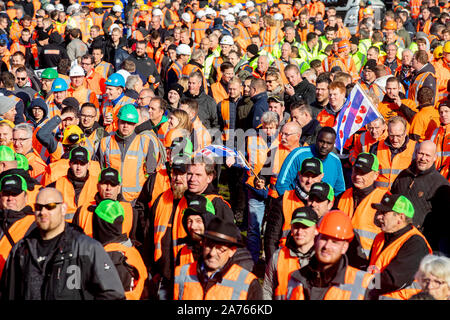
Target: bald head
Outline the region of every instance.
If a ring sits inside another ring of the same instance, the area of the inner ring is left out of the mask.
[[[63,197],[60,191],[55,188],[49,187],[44,188],[40,189],[36,198],[37,202],[42,203],[37,200],[49,200],[45,202],[47,203],[54,202],[64,202]]]
[[[433,165],[436,159],[436,147],[435,143],[429,140],[428,140],[421,142],[416,152],[416,166],[418,171],[425,171],[431,168]]]

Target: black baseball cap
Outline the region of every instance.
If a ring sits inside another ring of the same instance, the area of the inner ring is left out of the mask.
[[[104,183],[108,183],[112,185],[112,186],[116,186],[121,184],[121,178],[119,173],[116,169],[109,167],[102,169],[102,170],[99,176],[99,183],[103,184]]]
[[[204,196],[202,195],[194,195],[190,197],[189,198],[186,209],[184,209],[183,215],[194,215],[198,214],[199,215],[210,214],[215,215],[215,210],[214,206],[211,201]]]
[[[18,195],[25,191],[27,191],[27,183],[25,179],[21,176],[16,174],[10,174],[12,175],[7,175],[0,180],[0,192],[8,192],[15,195]]]
[[[319,220],[319,218],[316,212],[310,207],[301,207],[296,209],[295,209],[292,215],[291,224],[291,225],[295,223],[300,223],[306,226],[311,227],[314,225],[316,225]]]
[[[356,169],[364,173],[368,173],[372,171],[378,171],[379,169],[379,162],[377,156],[371,153],[366,153],[364,152],[359,154],[355,162],[354,167]]]
[[[302,175],[308,172],[310,172],[316,175],[319,175],[323,173],[323,164],[321,160],[317,158],[306,158],[302,163],[300,173]]]
[[[332,187],[332,186],[325,182],[317,182],[312,185],[309,194],[309,198],[314,197],[315,197],[321,201],[321,202],[326,200],[333,201],[334,197],[334,191]]]
[[[89,156],[89,151],[84,147],[79,146],[71,150],[69,157],[70,162],[74,162],[77,161],[81,162],[85,164],[89,162],[90,154]]]

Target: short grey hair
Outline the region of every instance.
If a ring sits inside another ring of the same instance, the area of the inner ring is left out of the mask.
[[[140,79],[139,75],[129,75],[126,81],[125,87],[130,90],[134,90],[134,88],[136,84]]]
[[[280,121],[279,116],[276,112],[270,111],[264,112],[261,118],[261,123],[266,125],[274,123],[278,126]]]
[[[450,288],[450,258],[444,256],[440,256],[429,254],[423,258],[420,264],[418,272],[416,274],[416,279],[420,282],[421,279],[428,274],[431,274],[436,277],[445,282]]]
[[[197,61],[206,56],[204,51],[200,49],[196,49],[196,51],[195,49],[191,56],[191,60]]]
[[[32,138],[33,134],[33,130],[34,132],[32,125],[28,123],[19,123],[21,124],[17,124],[13,129],[13,133],[14,132],[21,130],[25,131],[27,136],[27,138]]]

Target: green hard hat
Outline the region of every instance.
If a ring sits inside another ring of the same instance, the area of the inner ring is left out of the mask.
[[[52,68],[48,68],[44,70],[41,75],[41,79],[54,79],[58,78],[58,74],[57,70],[56,70]]]
[[[23,154],[17,153],[16,154],[17,168],[20,169],[24,169],[22,170],[28,171],[29,169],[29,165],[28,160]]]
[[[111,224],[113,224],[115,220],[121,216],[124,217],[124,209],[120,202],[109,199],[104,199],[106,200],[101,201],[95,210],[95,214],[100,218],[105,221]]]
[[[7,146],[0,146],[0,161],[14,161],[16,160],[15,153],[13,149]]]
[[[121,108],[118,113],[118,119],[121,120],[133,123],[138,123],[139,121],[139,115],[137,110],[135,106],[131,104],[127,104],[122,107]]]

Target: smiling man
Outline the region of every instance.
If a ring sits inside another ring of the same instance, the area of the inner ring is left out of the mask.
[[[324,127],[319,132],[316,141],[312,146],[296,148],[287,156],[280,170],[276,184],[276,189],[280,197],[286,190],[292,190],[295,186],[295,179],[299,170],[301,169],[302,162],[307,158],[316,157],[322,161],[325,173],[323,181],[329,183],[333,188],[336,196],[345,191],[345,184],[343,176],[341,161],[336,154],[332,153],[334,146],[336,137],[336,133],[332,127]]]
[[[415,159],[410,166],[401,172],[392,185],[391,192],[404,195],[410,199],[413,204],[415,211],[413,221],[413,225],[423,232],[432,247],[438,249],[439,234],[444,230],[439,230],[442,219],[441,215],[445,212],[448,212],[448,207],[450,191],[450,184],[436,169],[435,165],[436,155],[436,145],[431,141],[428,140],[421,143],[415,153]]]
[[[354,235],[352,225],[349,217],[345,213],[335,210],[327,213],[320,221],[317,227],[318,236],[316,237],[314,246],[315,254],[311,259],[308,265],[292,273],[288,284],[287,295],[287,300],[364,300],[368,287],[371,283],[373,276],[368,273],[352,267],[348,264],[348,260],[345,254]]]

